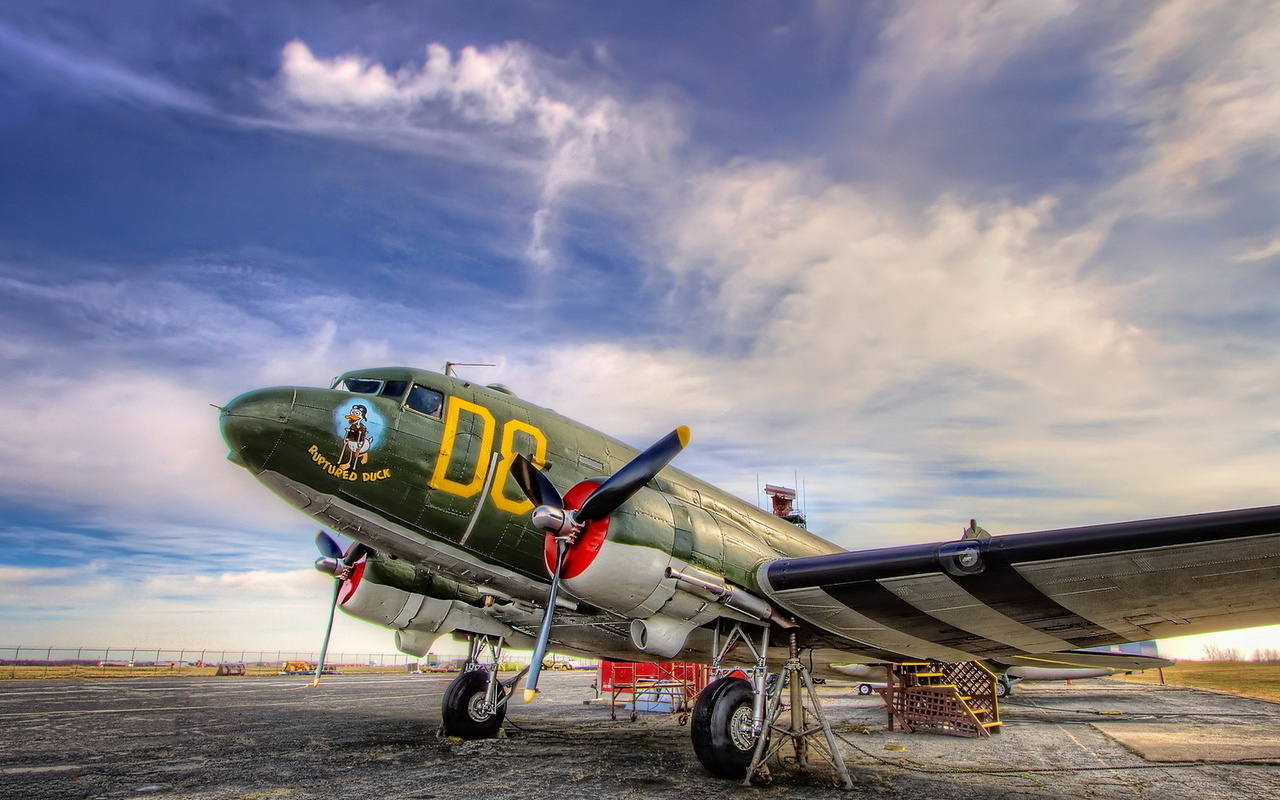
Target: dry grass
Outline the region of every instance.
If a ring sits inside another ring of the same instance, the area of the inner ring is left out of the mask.
[[[1208,662],[1180,661],[1175,666],[1163,670],[1165,682],[1172,685],[1220,691],[1280,703],[1280,663],[1270,662]],[[1154,669],[1145,673],[1123,676],[1124,680],[1139,683],[1160,683],[1160,677]]]

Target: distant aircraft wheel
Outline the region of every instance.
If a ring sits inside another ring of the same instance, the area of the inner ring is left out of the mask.
[[[862,683],[857,688],[858,695],[867,696],[873,693],[873,688],[870,684]]]
[[[1008,696],[1011,690],[1010,684],[1002,678],[997,680],[996,693],[997,698],[1001,698],[1002,699]]]
[[[743,778],[752,760],[757,738],[753,729],[753,706],[754,690],[747,680],[734,677],[725,677],[712,682],[699,696],[693,711],[691,730],[694,749],[700,763],[709,771],[718,777],[732,779]]]
[[[494,711],[488,711],[484,708],[489,677],[484,671],[469,671],[461,674],[451,682],[444,694],[442,702],[442,716],[445,735],[467,739],[483,739],[495,736],[505,717],[506,704],[502,704]]]

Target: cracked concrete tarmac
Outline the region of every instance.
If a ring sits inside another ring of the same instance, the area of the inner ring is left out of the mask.
[[[1280,732],[1280,705],[1192,689],[1095,681],[1022,687],[1003,705],[1004,734],[979,740],[888,731],[878,698],[858,696],[851,685],[827,684],[820,692],[856,785],[850,793],[837,789],[822,764],[804,774],[775,763],[772,784],[748,787],[714,778],[700,768],[690,746],[688,729],[669,714],[644,714],[634,723],[623,712],[612,722],[607,706],[583,704],[594,696],[592,672],[546,673],[538,702],[511,707],[503,738],[468,742],[438,737],[439,702],[451,675],[332,676],[312,690],[308,678],[163,678],[13,681],[0,684],[0,799],[47,800],[142,797],[214,800],[273,798],[332,800],[358,795],[398,800],[495,796],[577,798],[847,797],[853,795],[924,798],[1079,798],[1123,796],[1137,800],[1210,800],[1273,796],[1280,783],[1280,767],[1270,763],[1148,762],[1093,725],[1239,725]]]

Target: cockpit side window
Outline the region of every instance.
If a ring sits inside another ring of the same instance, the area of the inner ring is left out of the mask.
[[[347,378],[343,380],[343,388],[352,393],[365,394],[377,394],[383,385],[383,381],[374,379],[362,378]]]
[[[412,410],[440,419],[443,404],[444,396],[439,392],[416,384],[411,388],[405,405]]]
[[[408,385],[408,382],[403,380],[387,380],[380,393],[382,396],[398,400],[403,396]]]

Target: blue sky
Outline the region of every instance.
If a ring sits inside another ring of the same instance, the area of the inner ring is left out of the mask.
[[[680,466],[751,499],[760,481],[801,481],[813,529],[851,549],[954,538],[971,516],[996,533],[1277,503],[1280,480],[1280,60],[1280,11],[1275,4],[1013,2],[355,3],[32,2],[0,11],[0,361],[8,374],[11,420],[0,436],[0,644],[314,647],[329,586],[311,567],[313,526],[225,461],[212,405],[259,385],[322,384],[345,369],[397,362],[439,369],[446,360],[497,364],[475,374],[642,446],[682,423],[696,435]],[[390,633],[346,621],[336,636],[354,649],[391,651]],[[1219,642],[1276,647],[1280,636],[1271,629]]]

